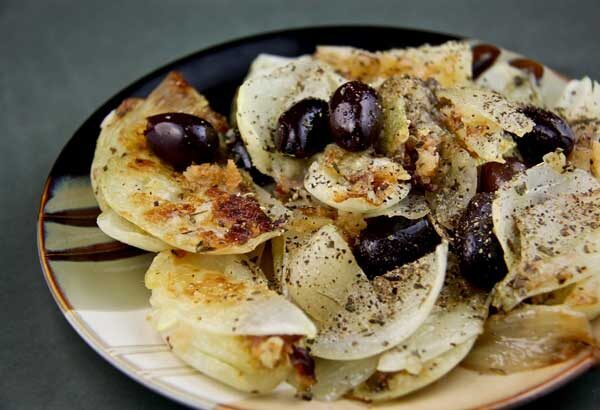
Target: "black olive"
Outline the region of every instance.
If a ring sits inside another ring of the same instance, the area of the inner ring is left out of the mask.
[[[489,162],[482,165],[479,171],[478,192],[494,192],[504,183],[511,180],[516,174],[526,170],[526,165],[514,158],[507,158],[505,163]]]
[[[480,44],[472,47],[472,76],[474,80],[476,79],[495,62],[499,55],[501,51],[496,46],[488,44]]]
[[[488,291],[507,274],[507,268],[503,256],[503,251],[493,231],[492,211],[493,192],[477,193],[472,199],[460,219],[455,232],[455,249],[459,259],[461,273],[473,284]]]
[[[412,220],[399,216],[389,218],[384,216],[367,220],[367,226],[360,234],[354,250],[354,254],[359,265],[370,279],[383,274],[394,268],[414,261],[428,253],[432,252],[440,242],[440,238],[430,223],[426,218]]]
[[[328,127],[328,106],[326,101],[314,98],[307,98],[297,102],[279,117],[277,131],[275,141],[278,151],[297,158],[306,158],[320,151],[329,143],[330,139]]]
[[[234,160],[237,167],[246,171],[250,174],[255,183],[260,186],[265,186],[275,182],[271,177],[260,172],[257,168],[253,166],[251,159],[237,129],[231,129],[226,136],[226,142],[228,157]]]
[[[330,128],[334,142],[346,150],[355,152],[367,149],[374,143],[380,132],[382,124],[382,110],[376,91],[368,85],[359,81],[353,81],[341,85],[331,97],[329,105],[329,116]]]
[[[535,123],[533,130],[519,138],[515,138],[517,146],[525,161],[529,165],[534,165],[541,162],[544,155],[561,148],[566,155],[570,154],[574,145],[575,137],[573,132],[565,120],[552,112],[531,106],[521,108],[523,113]]]
[[[217,157],[219,146],[219,139],[217,133],[210,123],[194,115],[182,113],[165,113],[152,116],[147,118],[147,127],[144,133],[153,152],[160,158],[170,164],[178,171],[183,170],[193,163],[201,163],[214,161]]]

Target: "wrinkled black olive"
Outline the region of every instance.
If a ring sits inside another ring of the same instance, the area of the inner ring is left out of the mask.
[[[430,223],[426,218],[412,220],[399,216],[389,218],[385,216],[367,219],[367,226],[360,234],[354,250],[354,254],[359,265],[370,279],[383,274],[396,267],[412,262],[433,251],[440,242],[440,238]]]
[[[229,158],[231,158],[235,163],[237,167],[246,171],[250,174],[255,183],[260,186],[267,186],[275,181],[269,176],[262,173],[253,165],[249,154],[241,138],[237,129],[233,129],[227,132],[226,139],[227,153]]]
[[[144,133],[151,149],[157,156],[171,165],[178,171],[183,170],[193,163],[197,164],[214,161],[218,153],[219,141],[217,133],[210,123],[194,115],[182,113],[165,113],[152,116],[147,118],[147,127]]]
[[[465,276],[471,283],[483,289],[489,290],[507,274],[507,268],[503,256],[503,251],[493,231],[492,210],[493,192],[477,193],[472,199],[460,219],[455,232],[455,248],[459,261],[461,274]]]
[[[501,51],[496,46],[488,44],[480,44],[472,47],[472,75],[473,79],[476,79],[495,62],[499,55]]]
[[[514,158],[507,158],[505,163],[503,164],[495,162],[489,162],[482,165],[479,171],[478,192],[495,192],[501,185],[510,180],[517,174],[526,170],[526,165]]]
[[[534,165],[541,162],[544,155],[561,148],[566,155],[570,154],[574,145],[575,137],[573,132],[565,120],[552,112],[531,106],[522,107],[522,112],[535,123],[533,130],[519,138],[515,138],[519,151],[528,165]]]
[[[382,124],[382,109],[376,91],[368,85],[359,81],[351,81],[340,86],[334,93],[329,102],[329,120],[332,137],[335,143],[346,150],[355,152],[367,149],[374,143],[380,132]]]
[[[306,158],[322,150],[331,140],[329,133],[328,122],[328,105],[326,101],[314,98],[307,98],[297,102],[279,117],[275,142],[278,151],[297,158]]]

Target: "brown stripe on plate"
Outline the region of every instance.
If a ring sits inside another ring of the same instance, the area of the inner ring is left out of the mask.
[[[91,207],[89,208],[84,208],[67,210],[50,213],[45,213],[43,216],[45,222],[53,222],[66,225],[85,227],[89,227],[96,226],[96,220],[101,211],[98,207]]]
[[[147,253],[146,251],[130,246],[120,242],[115,241],[113,242],[103,243],[80,247],[57,251],[46,251],[46,256],[49,260],[58,261],[104,261],[127,258]]]

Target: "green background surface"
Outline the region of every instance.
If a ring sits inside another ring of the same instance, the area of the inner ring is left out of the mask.
[[[298,0],[294,1],[29,1],[0,0],[0,204],[0,225],[2,229],[0,299],[0,408],[166,409],[179,407],[130,380],[99,357],[69,326],[52,299],[40,272],[35,247],[35,225],[39,196],[48,171],[62,147],[79,125],[102,103],[120,89],[149,71],[183,55],[223,41],[270,30],[325,24],[381,24],[440,31],[478,38],[518,51],[572,76],[588,75],[600,80],[600,51],[597,44],[600,39],[600,1],[414,1],[347,0],[342,2]],[[531,409],[600,409],[600,373],[596,368],[557,391],[527,406]]]

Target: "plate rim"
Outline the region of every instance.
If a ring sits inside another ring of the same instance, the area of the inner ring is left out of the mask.
[[[39,262],[45,282],[56,304],[66,320],[81,339],[109,364],[126,376],[154,392],[168,399],[189,407],[204,410],[209,409],[197,405],[198,398],[194,395],[194,402],[188,400],[179,392],[172,391],[167,384],[150,381],[137,374],[125,360],[118,360],[103,350],[99,342],[93,338],[83,326],[77,324],[70,312],[72,307],[56,280],[45,250],[44,227],[44,208],[49,198],[55,169],[67,145],[97,114],[113,106],[125,94],[130,93],[152,78],[189,60],[250,42],[286,34],[325,30],[354,29],[361,30],[395,30],[442,36],[464,41],[466,37],[439,31],[389,25],[363,24],[341,24],[339,25],[320,25],[302,26],[256,33],[223,41],[176,58],[145,74],[117,91],[89,115],[65,142],[49,170],[43,187],[38,210],[36,225],[36,243]],[[528,403],[549,393],[568,383],[597,364],[600,359],[590,350],[570,366],[543,382],[507,397],[487,403],[479,408],[492,409],[509,409]],[[206,404],[222,410],[240,410],[240,407],[233,407],[202,397]]]

